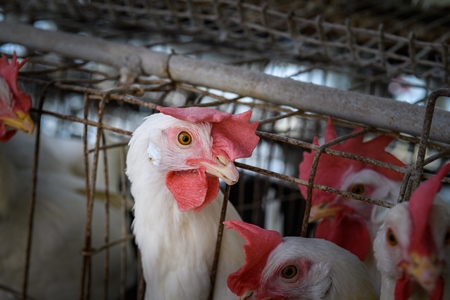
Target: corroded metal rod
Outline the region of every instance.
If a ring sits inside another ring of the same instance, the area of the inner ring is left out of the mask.
[[[111,42],[102,39],[61,32],[47,31],[24,25],[2,21],[0,25],[0,41],[20,44],[40,51],[55,52],[68,57],[93,61],[117,67],[123,76],[154,75],[195,85],[199,85],[231,92],[256,98],[280,105],[287,105],[302,110],[330,116],[389,130],[406,133],[415,136],[421,136],[425,108],[407,103],[369,95],[301,82],[244,69],[239,67],[204,61],[183,56],[151,51],[145,48]],[[430,140],[445,142],[450,141],[450,113],[442,110],[436,110],[430,132]]]

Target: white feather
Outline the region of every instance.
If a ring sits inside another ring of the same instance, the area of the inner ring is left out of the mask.
[[[34,219],[28,291],[30,296],[39,299],[77,299],[81,280],[82,257],[79,252],[83,249],[86,219],[86,197],[75,189],[82,180],[71,173],[45,149],[51,145],[41,144],[41,168],[38,174],[38,179]],[[0,283],[20,292],[25,264],[25,246],[28,228],[28,218],[32,186],[32,165],[34,148],[27,143],[21,144],[20,133],[8,142],[0,145],[0,238],[3,242],[0,247]],[[121,247],[111,247],[109,254],[109,299],[115,299],[119,293],[120,277]],[[105,232],[105,211],[102,202],[97,202],[93,209],[92,238],[92,248],[98,248],[104,244]],[[98,254],[93,257],[92,292],[92,299],[103,299],[103,276],[104,254]],[[121,211],[110,206],[109,217],[109,238],[112,242],[121,238],[122,226]],[[127,243],[128,286],[133,283],[135,260],[131,245]],[[0,300],[9,297],[0,291]]]
[[[386,218],[379,230],[374,241],[374,251],[377,262],[377,266],[381,273],[382,280],[381,295],[382,300],[394,300],[394,293],[397,279],[402,278],[402,271],[397,268],[398,262],[410,256],[407,251],[409,244],[409,237],[411,236],[412,222],[408,208],[409,202],[402,202],[392,208]],[[443,275],[445,284],[443,300],[450,298],[450,267],[448,261],[450,257],[450,245],[444,245],[444,239],[446,231],[450,228],[450,215],[448,206],[438,195],[434,201],[430,216],[430,225],[436,246],[438,250],[436,254],[438,260],[443,260],[447,261],[443,271]],[[398,245],[394,247],[388,245],[386,238],[388,228],[392,230],[398,241]],[[417,289],[415,294],[408,299],[413,300],[425,299],[428,297],[423,289]]]
[[[133,230],[136,236],[136,242],[141,252],[146,286],[146,299],[206,299],[210,290],[210,274],[212,267],[223,196],[220,192],[216,199],[198,212],[191,211],[181,212],[173,196],[165,184],[165,178],[169,168],[182,165],[178,154],[167,149],[164,130],[176,126],[196,131],[205,147],[211,147],[210,126],[206,124],[195,124],[186,122],[161,114],[156,114],[147,118],[141,126],[134,132],[127,157],[127,174],[132,184],[131,191],[135,201]],[[235,232],[226,230],[223,237],[215,289],[214,299],[235,299],[225,284],[227,276],[241,266],[245,260],[242,251],[243,239]],[[226,219],[241,219],[232,205],[228,203]],[[161,155],[159,164],[152,163],[149,159],[149,151],[152,159],[156,153]]]
[[[2,99],[2,105],[4,105],[9,108],[10,107],[12,107],[13,96],[10,90],[8,83],[1,77],[0,78],[0,99]]]
[[[298,298],[294,299],[311,300],[322,299],[327,300],[336,299],[375,299],[375,292],[367,270],[363,263],[354,255],[349,252],[326,240],[309,238],[295,237],[285,237],[282,242],[273,250],[269,256],[261,277],[262,286],[269,284],[269,280],[274,280],[273,274],[278,274],[280,267],[289,263],[289,261],[300,258],[305,258],[312,262],[312,264],[309,270],[296,286],[286,285],[284,288],[292,290],[287,294],[295,294]],[[280,278],[279,285],[275,282],[277,288],[283,289],[283,283]]]
[[[343,190],[349,191],[351,187],[358,184],[362,184],[366,187],[370,187],[374,190],[369,196],[374,199],[386,201],[392,203],[396,203],[400,190],[401,182],[391,180],[379,173],[369,169],[364,169],[355,173],[349,172],[345,175],[341,188]],[[344,203],[358,212],[369,211],[368,215],[363,217],[364,219],[372,241],[373,241],[381,225],[389,211],[388,208],[370,204],[365,202],[341,196],[337,196],[333,202]],[[376,290],[379,291],[381,287],[381,276],[379,271],[376,266],[376,261],[371,246],[369,252],[364,262],[370,273]]]

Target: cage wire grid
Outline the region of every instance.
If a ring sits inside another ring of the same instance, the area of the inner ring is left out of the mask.
[[[68,21],[61,25],[66,30],[77,30],[80,22],[90,22],[104,29],[105,36],[111,33],[107,28],[113,26],[142,29],[154,32],[182,34],[204,41],[229,45],[238,49],[256,49],[268,51],[267,57],[288,57],[295,60],[306,59],[318,62],[332,62],[342,66],[348,64],[370,68],[391,77],[405,72],[438,79],[448,83],[448,46],[449,36],[448,31],[449,21],[439,8],[424,9],[401,1],[382,3],[371,1],[210,1],[137,1],[130,2],[76,1],[55,0],[53,1],[13,1],[3,6],[8,10],[29,12],[31,17],[54,18],[55,13]]]
[[[108,255],[108,249],[133,237],[126,225],[128,209],[126,202],[128,197],[125,174],[121,172],[119,199],[124,221],[122,239],[111,241],[106,236],[104,245],[93,249],[89,237],[94,202],[97,172],[109,173],[107,149],[120,149],[120,170],[125,168],[124,160],[128,139],[143,117],[154,112],[157,105],[206,106],[234,113],[252,108],[253,119],[260,122],[257,134],[262,138],[251,159],[236,162],[241,174],[240,181],[230,189],[230,199],[245,221],[267,227],[270,218],[268,206],[279,203],[278,210],[284,214],[281,229],[287,235],[306,235],[313,188],[387,207],[393,204],[314,183],[315,168],[323,153],[369,163],[406,174],[398,201],[405,200],[421,178],[427,178],[449,157],[448,129],[440,140],[427,136],[434,131],[428,126],[439,117],[439,109],[434,110],[438,96],[449,97],[448,90],[432,90],[449,87],[448,21],[440,10],[393,4],[378,5],[369,0],[345,5],[340,1],[297,1],[293,4],[255,1],[137,1],[131,2],[13,1],[0,5],[5,23],[13,20],[61,31],[80,33],[114,42],[117,46],[127,44],[170,54],[169,59],[160,61],[167,76],[135,73],[130,67],[123,72],[117,66],[62,53],[57,49],[33,47],[20,35],[15,40],[0,32],[0,52],[11,54],[13,49],[29,59],[19,78],[24,90],[34,96],[32,112],[38,122],[36,142],[39,146],[39,132],[66,138],[75,138],[83,140],[87,211],[86,238],[80,249],[84,262],[79,294],[81,299],[89,299],[91,258],[96,255]],[[284,105],[265,99],[174,79],[169,60],[178,55],[204,61],[213,61],[270,74],[299,81],[311,81],[319,85],[337,85],[343,81],[330,84],[330,78],[345,77],[344,87],[338,86],[344,95],[352,97],[351,90],[363,96],[374,96],[387,98],[410,97],[415,104],[428,104],[418,133],[413,134],[367,125],[363,120],[334,119],[339,138],[319,146],[312,144],[313,136],[322,136],[328,115],[320,112]],[[411,167],[405,169],[372,159],[330,149],[332,145],[362,134],[372,135],[383,134],[397,137],[390,150],[402,156],[402,160]],[[302,151],[316,150],[315,165],[307,182],[298,179],[298,164],[302,158]],[[1,286],[18,297],[27,290],[27,272],[19,289]],[[111,182],[105,181],[105,211],[109,210]],[[143,299],[144,284],[141,273],[140,279],[135,298]],[[297,185],[307,185],[309,189],[305,200],[300,194]],[[122,280],[119,299],[129,299]],[[420,94],[394,93],[396,89],[410,91],[417,88]],[[30,233],[33,223],[33,198],[30,213]],[[446,109],[446,102],[441,100],[436,106]],[[351,129],[363,126],[361,131],[350,133]],[[97,170],[98,162],[103,159],[104,167]],[[28,248],[33,244],[28,234]],[[24,263],[27,269],[30,262],[28,258]],[[410,74],[419,79],[410,81]],[[127,268],[123,258],[122,268]]]

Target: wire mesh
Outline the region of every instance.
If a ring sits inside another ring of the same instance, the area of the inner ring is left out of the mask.
[[[438,9],[425,9],[399,2],[357,1],[285,1],[219,1],[215,0],[203,1],[114,1],[76,1],[55,0],[53,1],[14,1],[7,5],[7,9],[29,11],[32,18],[53,19],[55,13],[67,20],[62,26],[62,30],[75,31],[79,29],[79,22],[90,23],[97,28],[84,28],[87,32],[106,37],[111,34],[110,27],[131,28],[164,34],[184,35],[196,41],[224,45],[234,49],[254,49],[266,51],[262,58],[280,58],[290,61],[310,61],[324,64],[331,63],[343,67],[347,66],[360,67],[361,71],[370,72],[369,79],[375,76],[394,77],[403,73],[412,74],[422,78],[438,79],[448,84],[448,60],[449,42],[448,30],[449,22],[444,13]]]
[[[122,248],[121,285],[115,295],[107,294],[108,279],[105,275],[104,299],[143,299],[142,273],[140,283],[127,290],[127,270],[125,244],[132,239],[128,223],[130,218],[129,192],[124,172],[124,160],[129,137],[145,116],[154,113],[156,106],[209,106],[235,114],[252,108],[253,118],[261,123],[257,131],[262,140],[251,157],[237,162],[241,175],[239,182],[230,189],[230,199],[245,221],[281,231],[285,235],[306,235],[311,199],[300,194],[298,184],[391,208],[391,203],[312,183],[314,174],[308,182],[298,179],[298,166],[305,151],[312,150],[373,164],[406,174],[399,200],[407,199],[415,181],[426,178],[448,159],[449,143],[428,140],[425,125],[423,137],[371,127],[341,119],[334,119],[339,138],[318,147],[312,143],[314,136],[322,137],[328,116],[229,92],[155,76],[138,76],[132,85],[118,87],[121,71],[98,62],[66,57],[56,52],[46,53],[6,41],[0,41],[0,52],[11,55],[13,51],[30,58],[19,77],[23,89],[33,97],[32,113],[39,125],[36,132],[64,139],[76,139],[83,142],[82,176],[86,181],[87,220],[84,244],[79,247],[83,260],[78,299],[89,299],[91,295],[92,256],[102,255],[106,261],[103,272],[108,273],[108,249],[120,244]],[[392,3],[324,1],[123,1],[18,1],[0,4],[0,15],[4,21],[21,20],[40,28],[88,35],[166,53],[172,52],[197,59],[235,65],[285,78],[338,88],[342,90],[406,101],[424,106],[432,90],[449,86],[448,18],[441,10],[420,8],[407,4]],[[329,149],[332,144],[341,142],[360,134],[371,136],[383,134],[396,137],[389,150],[411,167],[406,169],[364,157]],[[102,245],[93,247],[91,243],[92,209],[99,197],[105,197],[105,212],[117,196],[123,222],[120,240],[112,240],[106,235]],[[22,285],[0,287],[14,297],[27,294],[28,276],[25,272]],[[448,111],[445,91],[435,105]],[[108,163],[114,160],[120,172],[114,177]],[[424,119],[425,123],[432,121],[433,102]],[[108,150],[117,150],[121,154],[112,158]],[[97,173],[105,175],[106,181],[99,183]],[[415,165],[417,157],[425,157],[424,162]],[[350,130],[361,126],[363,130],[355,134]],[[30,234],[33,221],[32,207],[30,213]],[[30,235],[28,245],[31,251],[33,242]],[[32,262],[29,257],[24,263],[27,267]],[[111,177],[118,180],[109,183]],[[100,184],[102,193],[96,190]],[[426,172],[421,176],[423,166]]]

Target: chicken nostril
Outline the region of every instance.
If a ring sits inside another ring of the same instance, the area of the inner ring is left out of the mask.
[[[228,161],[225,157],[221,156],[217,156],[216,158],[221,164],[225,166],[226,165],[228,164]]]

